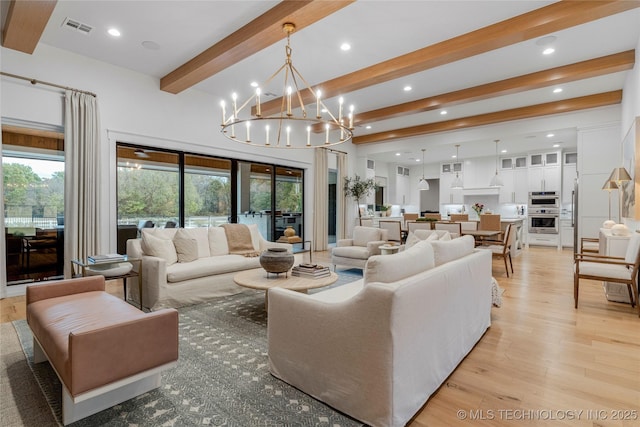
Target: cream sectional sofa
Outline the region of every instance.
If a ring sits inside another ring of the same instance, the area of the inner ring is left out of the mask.
[[[490,325],[492,299],[491,252],[474,248],[474,237],[465,236],[448,241],[422,241],[398,254],[371,256],[364,270],[364,279],[346,285],[309,295],[276,288],[269,290],[268,350],[270,372],[275,376],[335,408],[371,426],[400,427],[406,424],[472,349]]]
[[[235,294],[244,290],[233,282],[233,276],[243,270],[261,268],[258,256],[248,257],[230,253],[225,232],[222,227],[210,227],[206,228],[143,229],[141,238],[127,240],[127,256],[142,259],[142,306],[152,310],[165,307],[177,307],[199,303],[217,297]],[[248,225],[254,250],[259,253],[270,247],[283,247],[292,250],[292,245],[268,241],[263,238],[255,225]],[[136,286],[130,286],[128,290],[131,299],[139,303],[140,297]],[[196,240],[195,251],[183,247],[186,241]]]

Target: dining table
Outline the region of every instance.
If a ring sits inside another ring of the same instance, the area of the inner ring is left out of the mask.
[[[484,239],[489,238],[487,239],[495,238],[504,232],[500,230],[462,230],[462,235],[473,235],[476,242],[476,245],[481,244]]]

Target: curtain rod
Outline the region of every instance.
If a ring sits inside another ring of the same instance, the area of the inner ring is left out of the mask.
[[[322,147],[318,147],[316,148],[321,148],[328,151],[332,152],[337,153],[348,155],[348,153],[343,151],[337,150],[332,148]]]
[[[77,89],[48,82],[38,80],[18,75],[8,73],[0,71],[0,75],[27,81],[34,85],[41,84],[50,86],[66,90],[69,90],[90,95],[97,98],[97,95],[91,92]]]

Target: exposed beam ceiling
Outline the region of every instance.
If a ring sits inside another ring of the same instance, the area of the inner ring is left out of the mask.
[[[7,48],[30,54],[33,53],[39,41],[58,0],[11,0],[8,6],[8,10],[3,32],[2,45]]]
[[[606,106],[620,103],[622,99],[622,90],[609,92],[542,104],[506,110],[446,121],[431,123],[390,131],[365,135],[353,138],[353,144],[363,144],[381,142],[394,139],[405,138],[434,133],[461,129],[516,120],[587,109]]]
[[[635,51],[631,50],[616,54],[516,77],[422,99],[358,114],[354,123],[360,125],[410,114],[430,111],[461,104],[550,86],[632,69],[635,63]]]
[[[310,25],[318,21],[350,4],[356,0],[340,1],[331,1],[313,0],[302,1],[285,0],[254,20],[163,77],[160,82],[161,90],[176,94],[212,76],[220,71],[281,40],[286,36],[282,29],[283,24],[287,22],[293,22],[298,30]]]
[[[583,2],[561,1],[474,31],[435,44],[315,85],[314,89],[321,89],[325,99],[351,92],[466,58],[572,27],[635,8],[640,7],[640,2],[630,1],[601,1]],[[267,115],[279,112],[282,99],[278,98],[262,104],[262,114]],[[312,102],[312,95],[305,91],[302,95],[304,103]]]

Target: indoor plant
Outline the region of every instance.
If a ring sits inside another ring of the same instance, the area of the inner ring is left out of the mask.
[[[345,177],[344,182],[344,190],[345,196],[353,198],[358,206],[358,213],[359,217],[361,217],[359,205],[360,205],[360,199],[364,197],[369,195],[376,185],[374,179],[371,178],[363,180],[357,175],[353,178]]]

